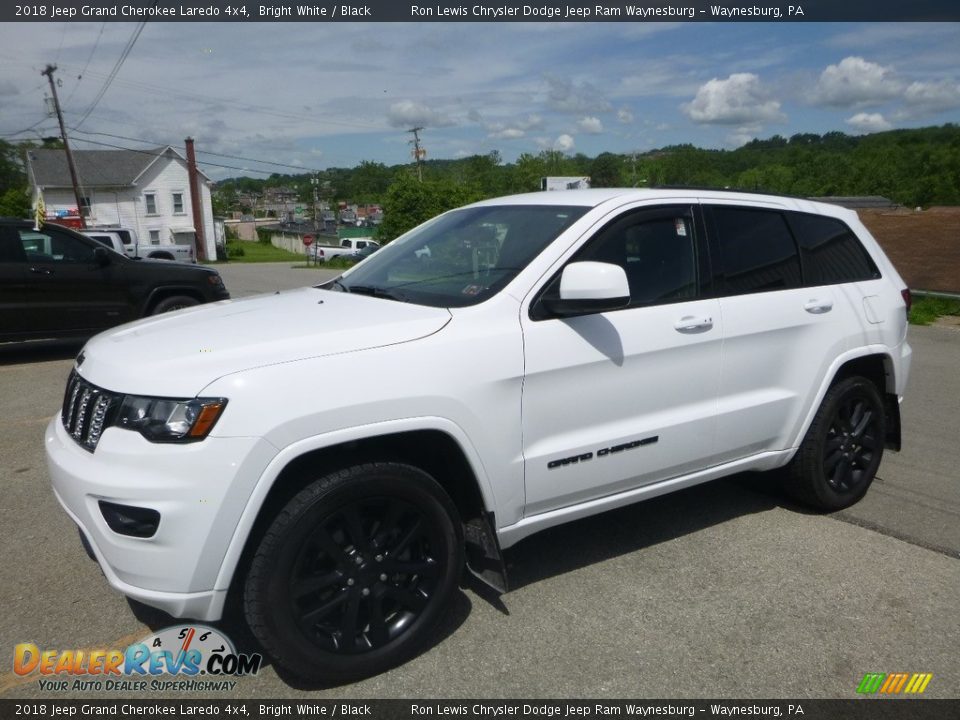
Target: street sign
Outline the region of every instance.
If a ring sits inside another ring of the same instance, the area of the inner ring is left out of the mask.
[[[302,240],[303,244],[308,247],[312,244],[314,240],[314,236],[312,235],[303,235]]]

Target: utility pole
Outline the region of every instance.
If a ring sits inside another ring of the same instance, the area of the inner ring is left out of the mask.
[[[79,188],[78,178],[72,154],[70,148],[60,105],[53,76],[58,66],[48,64],[45,69],[41,74],[47,76],[51,89],[55,109],[58,119],[61,131],[61,137],[64,144],[68,166],[72,182],[81,228],[86,228],[86,222],[83,213],[83,206]]]
[[[416,162],[417,168],[418,181],[422,182],[422,159],[426,154],[426,150],[421,147],[420,142],[419,132],[423,130],[423,127],[415,127],[407,131],[413,134],[414,138],[412,141],[409,141],[414,147],[412,154]]]

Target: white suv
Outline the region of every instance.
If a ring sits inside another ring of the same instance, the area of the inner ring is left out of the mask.
[[[502,591],[507,585],[500,550],[550,526],[734,473],[781,468],[793,495],[827,512],[848,506],[865,495],[886,448],[900,449],[899,405],[911,364],[906,335],[909,291],[854,212],[802,199],[696,190],[589,190],[524,195],[486,201],[442,215],[409,232],[327,285],[195,308],[123,326],[93,338],[77,358],[60,415],[47,427],[46,446],[54,490],[115,589],[179,617],[220,619],[228,593],[241,595],[249,626],[275,660],[296,675],[332,681],[376,673],[409,657],[427,642],[466,568]],[[363,382],[311,382],[319,377],[363,378]]]

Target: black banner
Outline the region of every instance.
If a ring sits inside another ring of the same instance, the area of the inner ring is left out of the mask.
[[[478,1],[424,0],[416,3],[405,0],[374,0],[342,2],[323,0],[288,1],[282,0],[198,0],[183,2],[172,0],[90,0],[43,0],[33,3],[2,3],[0,21],[107,22],[161,21],[166,22],[589,22],[809,22],[842,21],[945,22],[960,20],[960,4],[953,0],[843,0],[793,0],[789,2],[709,0],[665,2],[661,0],[525,0],[490,0]]]
[[[30,701],[0,700],[0,720],[31,717],[166,718],[176,719],[188,717],[253,718],[363,718],[412,720],[457,717],[505,720],[512,718],[546,718],[550,720],[566,720],[601,717],[666,718],[802,718],[806,720],[935,720],[960,717],[960,700],[885,699],[836,700],[462,700],[255,700],[44,700]]]

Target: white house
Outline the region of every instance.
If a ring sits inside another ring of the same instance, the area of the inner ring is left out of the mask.
[[[188,165],[185,157],[170,145],[144,151],[122,150],[74,150],[73,154],[78,177],[83,212],[87,225],[118,225],[136,230],[141,243],[160,244],[172,243],[193,245],[195,241],[195,222],[192,209]],[[36,149],[27,153],[28,174],[34,207],[41,191],[48,219],[77,214],[77,205],[64,150]],[[216,258],[215,235],[209,178],[198,171],[198,181],[206,258]]]

